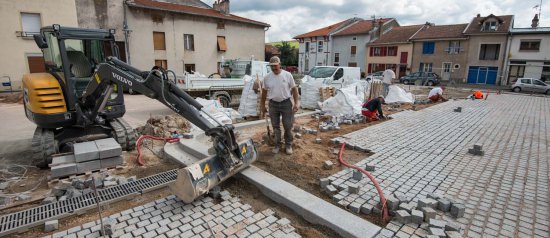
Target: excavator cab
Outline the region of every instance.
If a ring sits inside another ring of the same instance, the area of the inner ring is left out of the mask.
[[[47,73],[34,73],[24,75],[23,79],[24,101],[25,113],[28,119],[37,125],[33,142],[33,161],[41,167],[46,167],[53,153],[70,152],[72,143],[97,138],[105,138],[112,137],[116,130],[112,128],[111,121],[118,127],[124,127],[125,122],[121,121],[125,111],[124,101],[121,88],[116,85],[108,100],[105,108],[100,115],[106,122],[95,125],[87,125],[81,119],[80,110],[82,97],[90,81],[94,80],[93,75],[100,63],[104,63],[109,56],[119,57],[119,50],[115,43],[114,30],[73,28],[56,25],[41,28],[40,34],[34,35],[34,40],[43,53]],[[133,149],[133,145],[127,146],[124,140],[123,149]]]

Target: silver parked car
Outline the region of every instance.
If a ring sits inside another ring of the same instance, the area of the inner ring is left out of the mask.
[[[511,90],[515,92],[519,92],[523,91],[528,92],[535,92],[544,93],[548,95],[550,95],[550,85],[545,83],[540,80],[531,78],[520,78],[511,86]]]

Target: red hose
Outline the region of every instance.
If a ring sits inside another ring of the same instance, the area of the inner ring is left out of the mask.
[[[141,151],[140,149],[142,140],[146,139],[159,140],[161,140],[170,143],[178,142],[181,139],[172,137],[164,138],[156,137],[148,135],[141,135],[138,139],[136,143],[137,144],[137,148],[138,156],[137,161],[138,165],[142,166],[145,165],[144,162],[141,157],[142,157]]]
[[[343,143],[340,149],[338,157],[339,162],[346,167],[355,169],[361,172],[367,176],[373,183],[378,192],[382,206],[382,218],[384,222],[388,220],[388,210],[386,205],[387,203],[382,190],[378,183],[372,175],[367,171],[357,166],[348,164],[342,157],[345,146],[345,143]]]

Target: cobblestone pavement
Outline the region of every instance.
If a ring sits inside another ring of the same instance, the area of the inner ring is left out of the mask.
[[[447,102],[419,111],[405,111],[395,115],[392,120],[348,134],[338,139],[358,148],[368,148],[376,154],[356,164],[360,166],[375,165],[373,174],[381,184],[386,197],[397,197],[400,209],[410,210],[431,195],[439,196],[455,204],[463,204],[465,208],[464,216],[453,216],[448,212],[438,211],[436,219],[450,225],[458,223],[459,232],[454,235],[473,237],[550,237],[549,184],[550,98],[510,95],[490,95],[487,100],[464,100]],[[379,201],[376,191],[368,178],[354,179],[352,171],[344,170],[329,177],[330,184],[338,189],[333,195],[333,200],[353,211],[366,213],[379,211],[376,207]],[[404,224],[394,218],[378,236],[383,237],[423,237],[432,233],[432,224]],[[478,156],[467,153],[476,144],[483,144],[484,156]],[[462,113],[452,111],[457,107],[462,107]],[[358,184],[360,189],[357,194],[353,190]]]
[[[273,238],[284,237],[301,237],[286,218],[278,218],[272,210],[268,209],[257,213],[253,212],[250,205],[241,203],[237,197],[231,197],[227,191],[221,192],[223,201],[218,202],[208,196],[187,205],[173,195],[110,216],[116,225],[112,237],[119,237],[123,238],[130,237],[158,238],[169,237],[195,237],[200,238],[213,237],[217,238],[224,237],[252,237],[256,238],[267,237]],[[47,237],[64,237],[68,238],[85,237],[100,237],[101,226],[99,220],[83,224],[83,225],[59,232]]]

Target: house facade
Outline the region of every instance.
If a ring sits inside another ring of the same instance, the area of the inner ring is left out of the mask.
[[[413,44],[408,40],[421,29],[424,25],[412,25],[410,26],[402,26],[394,27],[388,31],[386,31],[377,39],[372,42],[367,44],[367,48],[365,62],[366,73],[368,74],[395,67],[395,71],[397,78],[406,75],[412,65]]]
[[[464,31],[463,34],[469,38],[468,55],[468,62],[466,74],[466,82],[470,84],[483,84],[504,85],[506,82],[504,66],[508,54],[507,49],[507,42],[508,34],[512,28],[514,19],[513,15],[494,16],[493,14],[483,17],[478,14],[468,25]]]
[[[411,72],[433,72],[439,75],[444,83],[452,80],[455,82],[462,82],[466,74],[465,68],[468,62],[468,53],[466,50],[469,46],[468,37],[462,34],[468,24],[442,25],[435,25],[427,23],[409,39],[413,45],[413,53]]]
[[[231,14],[229,0],[217,0],[212,7],[198,0],[170,0],[165,1],[141,0],[114,0],[102,5],[92,0],[76,0],[79,23],[79,27],[94,28],[113,28],[117,30],[115,38],[120,49],[125,49],[125,57],[128,62],[137,68],[148,69],[155,65],[173,70],[177,75],[182,75],[186,72],[199,72],[205,75],[219,72],[220,64],[223,59],[250,59],[263,60],[265,52],[265,31],[270,25]]]
[[[362,73],[367,72],[367,68],[365,67],[367,47],[368,43],[378,38],[381,33],[391,30],[391,28],[399,26],[399,25],[395,19],[381,19],[377,20],[361,20],[354,23],[341,30],[337,31],[332,34],[332,53],[328,65],[334,65],[352,67],[360,67]]]
[[[298,69],[299,73],[306,73],[313,67],[319,65],[331,65],[330,61],[332,46],[332,38],[328,36],[334,32],[344,28],[360,19],[356,18],[352,18],[312,31],[293,37],[299,42],[298,65]]]
[[[41,27],[56,24],[77,27],[77,17],[74,0],[53,0],[49,1],[37,0],[28,0],[24,1],[16,0],[3,0],[0,9],[0,15],[2,19],[0,23],[0,28],[3,32],[0,36],[0,50],[3,55],[0,59],[0,91],[20,90],[23,75],[29,73],[45,72],[44,60],[41,51],[36,45],[33,39],[33,35],[39,32]]]
[[[519,78],[523,77],[540,79],[547,82],[550,81],[550,27],[535,27],[531,28],[513,28],[510,32],[510,36],[509,57],[506,63],[507,72],[506,83],[507,85],[512,84]]]
[[[377,38],[380,33],[391,28],[398,25],[397,21],[391,18],[374,20],[364,20],[360,18],[352,18],[341,22],[293,37],[300,42],[299,51],[299,73],[307,73],[313,66],[338,66],[361,67],[361,72],[365,72],[365,54],[367,47],[367,43]]]

